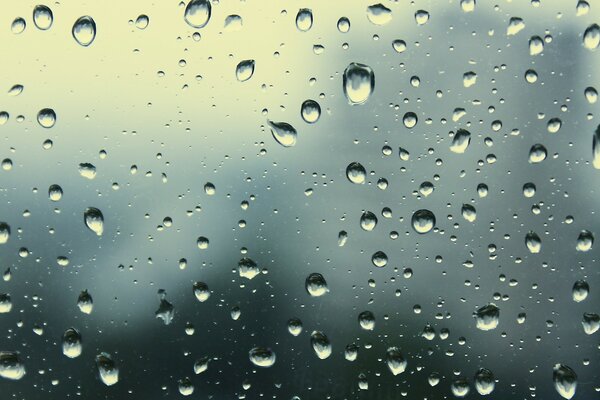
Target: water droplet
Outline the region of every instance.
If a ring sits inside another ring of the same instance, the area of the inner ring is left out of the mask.
[[[55,125],[56,121],[56,116],[55,111],[49,108],[44,108],[38,112],[37,119],[38,122],[42,127],[47,128],[51,128]]]
[[[0,222],[0,244],[5,244],[9,240],[11,231],[10,226],[5,222]]]
[[[487,305],[482,307],[477,310],[475,315],[476,317],[476,327],[481,330],[486,331],[495,329],[498,325],[499,321],[500,310],[496,305],[492,304]]]
[[[19,380],[23,378],[26,373],[25,367],[20,358],[18,352],[8,351],[0,351],[0,377],[11,380]]]
[[[83,177],[91,180],[95,178],[96,174],[96,167],[93,165],[89,163],[80,163],[78,167],[79,174]]]
[[[211,15],[211,5],[210,0],[190,0],[185,9],[184,18],[187,24],[194,28],[200,29],[207,25],[210,19]]]
[[[593,87],[587,87],[584,91],[584,95],[589,104],[594,104],[597,102],[598,98],[598,94],[597,90]]]
[[[119,379],[119,371],[115,363],[112,358],[108,353],[103,352],[96,356],[96,364],[101,381],[107,386],[111,386],[117,383]]]
[[[525,74],[525,79],[528,83],[532,84],[536,82],[538,78],[537,72],[535,70],[529,69],[528,69]]]
[[[405,371],[407,366],[407,362],[400,351],[397,347],[391,347],[387,349],[386,358],[386,363],[389,369],[394,376],[401,374]]]
[[[138,29],[143,30],[147,28],[149,24],[149,17],[143,13],[136,18],[135,25]]]
[[[469,12],[473,12],[475,9],[476,4],[476,0],[461,0],[460,3],[461,8],[463,12],[467,13]]]
[[[20,95],[23,91],[24,90],[24,86],[20,84],[15,84],[9,89],[8,94],[11,96],[16,96]],[[4,123],[0,123],[0,125],[2,124]]]
[[[582,280],[579,280],[574,283],[572,290],[572,297],[575,302],[580,302],[584,301],[587,297],[589,293],[590,287],[589,289],[589,285],[586,281]]]
[[[374,330],[375,326],[375,318],[374,314],[370,311],[364,311],[359,314],[358,319],[359,324],[362,329],[371,331]]]
[[[416,126],[418,119],[417,115],[413,112],[408,112],[404,114],[403,119],[403,123],[406,128],[410,129]]]
[[[406,42],[403,40],[397,39],[392,42],[392,46],[394,50],[398,53],[403,53],[407,48]]]
[[[82,341],[80,333],[74,328],[68,328],[64,333],[62,339],[62,350],[63,354],[69,358],[75,358],[82,354]]]
[[[469,204],[463,204],[461,210],[462,215],[465,220],[472,223],[476,220],[476,211],[475,207]]]
[[[208,369],[208,365],[210,360],[208,357],[202,357],[194,363],[194,372],[195,374],[199,374],[204,372]]]
[[[466,89],[476,84],[477,76],[476,72],[471,71],[469,71],[463,74],[463,85]]]
[[[361,216],[360,221],[360,225],[363,230],[368,231],[372,231],[376,226],[378,221],[376,215],[369,211],[365,211]]]
[[[161,319],[165,325],[171,324],[174,318],[174,307],[171,303],[167,301],[166,296],[166,292],[161,288],[158,292],[159,302],[159,307],[155,312],[155,318]]]
[[[72,34],[77,43],[85,47],[89,46],[94,40],[96,36],[96,24],[92,17],[88,16],[81,16],[74,24],[72,30]]]
[[[525,24],[521,18],[517,17],[511,17],[507,28],[507,34],[508,36],[515,35],[519,32],[525,28]]]
[[[50,200],[55,202],[59,201],[62,197],[63,193],[62,188],[58,185],[54,184],[49,187],[48,194]]]
[[[562,123],[561,119],[557,118],[552,118],[548,121],[547,125],[547,129],[549,133],[557,133],[560,129],[562,125]]]
[[[468,148],[470,143],[471,137],[470,132],[464,129],[458,129],[453,138],[452,143],[450,146],[450,150],[455,153],[460,154],[464,153]]]
[[[594,242],[594,237],[593,233],[587,230],[582,230],[579,235],[577,239],[576,248],[577,251],[584,252],[591,250]]]
[[[209,244],[209,239],[205,237],[202,236],[197,239],[197,247],[202,250],[204,250],[208,248]]]
[[[434,214],[430,211],[426,209],[421,209],[414,213],[411,220],[413,228],[416,232],[420,234],[424,234],[430,232],[434,227],[436,223],[436,219]]]
[[[576,6],[576,16],[581,16],[585,15],[589,12],[590,8],[589,4],[588,2],[584,0],[579,0]]]
[[[348,235],[346,231],[340,231],[338,234],[338,245],[339,247],[343,247],[346,243],[348,238]]]
[[[332,349],[331,343],[326,335],[319,331],[313,331],[310,339],[312,347],[315,353],[319,359],[326,359],[331,355]]]
[[[216,193],[216,189],[214,184],[210,182],[207,182],[204,186],[203,188],[205,193],[210,196],[214,195]]]
[[[7,313],[11,311],[13,306],[12,303],[11,297],[9,294],[5,293],[0,293],[0,313],[2,314]]]
[[[104,220],[102,212],[98,209],[94,207],[87,207],[84,213],[84,221],[86,226],[93,232],[100,237],[103,233],[104,227]]]
[[[392,14],[391,10],[380,3],[378,3],[367,7],[367,17],[370,22],[376,25],[384,25],[388,23],[392,20]]]
[[[566,399],[571,399],[575,394],[577,386],[577,376],[574,370],[567,366],[562,364],[555,364],[553,371],[553,378],[554,386],[559,395]]]
[[[193,286],[193,292],[198,301],[203,302],[205,302],[210,296],[210,292],[209,288],[207,284],[203,282],[195,282]]]
[[[297,132],[295,128],[291,125],[285,122],[279,122],[267,121],[270,127],[273,138],[281,145],[285,147],[292,147],[296,145],[297,137]]]
[[[321,113],[321,109],[319,104],[315,101],[310,99],[303,102],[301,108],[301,115],[304,121],[311,124],[317,122],[320,117]]]
[[[340,33],[345,33],[349,32],[351,26],[350,21],[347,17],[342,17],[338,20],[337,25],[337,27]]]
[[[429,21],[430,15],[426,10],[418,10],[415,14],[415,20],[418,26],[419,25],[423,25],[425,24]]]
[[[540,163],[546,159],[547,155],[547,151],[545,147],[541,144],[535,144],[530,148],[528,161],[530,162],[528,163]]]
[[[238,263],[238,271],[240,276],[248,279],[252,279],[258,275],[260,271],[256,263],[250,258],[244,257]]]
[[[324,295],[328,293],[329,289],[327,283],[322,275],[318,273],[312,273],[306,278],[305,285],[306,290],[312,297],[319,297]]]
[[[33,18],[34,24],[38,29],[43,30],[48,30],[52,26],[53,20],[53,14],[50,8],[44,5],[35,5],[33,12]]]
[[[364,104],[369,98],[374,90],[375,84],[375,79],[373,70],[369,66],[362,64],[353,62],[348,65],[343,74],[343,91],[349,103],[353,105],[360,104]]]
[[[91,296],[86,289],[80,293],[80,294],[78,298],[77,305],[81,312],[88,315],[92,313],[93,309],[93,300]]]
[[[358,353],[359,347],[355,344],[354,343],[346,346],[344,352],[345,359],[351,362],[356,360]]]
[[[298,11],[296,18],[296,26],[300,31],[305,32],[309,31],[313,24],[313,15],[311,9],[303,8]]]
[[[388,262],[388,258],[386,254],[382,251],[376,251],[372,256],[371,260],[373,265],[379,268],[382,268],[386,266]]]
[[[249,351],[249,358],[252,363],[257,366],[265,368],[273,366],[276,360],[276,356],[274,352],[270,349],[262,347],[255,347]]]
[[[470,390],[470,387],[467,379],[463,377],[457,377],[451,384],[451,391],[454,396],[457,397],[461,398],[467,396]]]
[[[346,171],[346,175],[349,181],[355,184],[363,184],[366,179],[366,171],[364,167],[360,163],[356,162],[352,162],[347,166]]]
[[[428,377],[428,382],[431,387],[437,386],[439,384],[440,380],[440,378],[439,373],[435,372],[432,372]]]
[[[26,26],[26,22],[24,18],[18,17],[19,18],[15,18],[11,24],[11,30],[14,34],[18,34],[22,33],[25,30]]]
[[[592,335],[600,329],[600,315],[593,313],[584,313],[582,323],[584,331],[587,335]]]
[[[236,71],[236,77],[238,81],[243,82],[249,80],[253,75],[255,67],[255,60],[243,60],[237,64]]]
[[[301,320],[297,318],[293,318],[289,320],[288,319],[287,326],[288,330],[293,336],[297,336],[302,332],[303,328],[303,326]]]
[[[544,49],[544,42],[542,38],[538,36],[532,36],[529,41],[529,51],[531,56],[533,56],[538,55],[542,53]]]
[[[528,250],[533,254],[539,253],[541,250],[542,243],[540,238],[535,232],[531,231],[526,234],[525,239],[525,243]]]
[[[590,50],[595,50],[600,44],[600,26],[594,23],[588,27],[585,31],[583,35],[583,43],[584,47]]]
[[[194,391],[195,388],[191,381],[188,377],[179,380],[178,383],[178,389],[181,395],[186,396],[192,395]]]
[[[480,395],[487,395],[493,392],[495,385],[495,381],[493,373],[489,369],[481,368],[476,372],[474,380],[475,380],[475,387],[477,391]]]

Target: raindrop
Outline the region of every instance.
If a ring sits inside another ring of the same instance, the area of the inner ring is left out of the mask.
[[[289,320],[288,320],[287,324],[288,332],[294,336],[298,336],[302,331],[303,330],[303,326],[301,320],[297,318],[293,318]]]
[[[372,256],[371,260],[373,265],[379,268],[382,268],[386,266],[388,262],[388,258],[386,254],[382,251],[376,251]]]
[[[529,253],[535,254],[539,253],[541,251],[541,247],[542,245],[540,237],[534,232],[530,231],[526,234],[525,238],[525,242],[527,249],[531,252]]]
[[[202,236],[197,239],[197,247],[202,250],[204,250],[208,248],[209,244],[209,239],[205,237]]]
[[[480,395],[487,395],[493,392],[495,385],[494,375],[490,370],[485,368],[482,368],[477,371],[474,378],[475,382],[475,387],[477,391]]]
[[[542,38],[538,36],[532,36],[529,41],[529,52],[531,56],[533,56],[538,55],[542,53],[544,49],[544,43]]]
[[[356,359],[358,355],[358,351],[359,347],[355,344],[350,344],[345,347],[344,354],[346,360],[351,362],[356,360]]]
[[[530,148],[528,161],[530,162],[528,163],[540,163],[546,159],[547,155],[547,151],[545,147],[541,144],[535,144]]]
[[[243,20],[241,16],[237,15],[230,15],[226,17],[224,24],[224,30],[229,32],[238,31],[242,29],[243,25]]]
[[[507,28],[507,34],[508,36],[515,35],[519,32],[525,28],[525,24],[521,18],[517,17],[511,17]]]
[[[582,323],[584,331],[587,335],[592,335],[600,329],[600,315],[593,313],[584,313]]]
[[[9,294],[5,293],[0,293],[0,314],[4,314],[7,313],[11,311],[13,306],[12,303],[11,297]]]
[[[305,32],[309,31],[313,24],[313,15],[311,9],[303,8],[298,11],[296,18],[296,26],[300,31]]]
[[[149,17],[143,13],[136,18],[135,25],[138,29],[142,30],[146,29],[149,24]]]
[[[464,129],[458,129],[453,138],[452,143],[450,146],[450,150],[455,153],[459,154],[463,154],[468,148],[470,143],[471,137],[470,132]]]
[[[594,23],[588,27],[585,31],[583,35],[583,43],[584,47],[590,50],[595,50],[600,44],[600,26]]]
[[[389,369],[394,376],[398,375],[404,372],[407,366],[407,362],[398,348],[394,347],[391,347],[387,349],[386,359],[386,363]]]
[[[199,374],[205,372],[208,368],[209,360],[211,360],[207,357],[202,357],[194,363],[193,369],[195,374]]]
[[[414,213],[411,220],[413,228],[416,232],[420,234],[424,234],[430,232],[434,227],[436,223],[436,219],[434,214],[430,211],[426,209],[421,209]]]
[[[91,180],[95,178],[96,174],[96,167],[93,165],[89,163],[80,163],[78,167],[79,174],[83,177]]]
[[[554,386],[559,395],[566,399],[571,399],[575,394],[577,386],[577,376],[574,370],[567,366],[562,364],[555,364],[553,371],[553,378]]]
[[[360,221],[360,225],[363,230],[368,231],[372,231],[376,226],[378,221],[376,215],[369,211],[365,211],[361,216]]]
[[[174,315],[174,307],[171,303],[167,301],[166,296],[166,292],[161,288],[158,292],[159,302],[160,300],[159,307],[155,313],[155,318],[161,319],[165,325],[169,325],[173,321]]]
[[[418,10],[415,14],[415,20],[417,24],[418,25],[422,25],[426,24],[429,20],[430,16],[429,12],[428,12],[424,10]]]
[[[24,90],[24,86],[20,84],[15,84],[9,89],[8,94],[12,96],[16,96],[20,95],[23,91]],[[0,122],[0,126],[2,124],[4,124]]]
[[[193,285],[193,292],[198,301],[203,302],[205,302],[210,296],[210,292],[209,288],[207,284],[203,282],[195,282]]]
[[[473,222],[475,221],[477,216],[475,207],[469,204],[463,204],[461,210],[462,215],[465,220],[469,222]]]
[[[371,331],[374,330],[375,326],[375,318],[374,314],[370,311],[364,311],[359,314],[358,319],[359,324],[362,329]]]
[[[297,132],[295,128],[291,125],[285,122],[279,122],[267,121],[271,129],[272,136],[278,143],[284,147],[290,147],[295,146],[297,139]]]
[[[547,125],[547,129],[549,133],[557,133],[560,129],[562,125],[562,121],[558,118],[552,118],[548,121]]]
[[[55,202],[59,201],[62,197],[63,193],[62,188],[58,185],[54,184],[49,187],[48,194],[50,200]]]
[[[74,328],[68,328],[64,333],[62,339],[62,350],[63,354],[69,358],[75,358],[82,354],[82,341],[80,333]]]
[[[276,356],[274,352],[270,349],[261,347],[255,347],[249,351],[249,358],[252,363],[257,366],[266,368],[273,366],[276,360]]]
[[[85,47],[89,46],[94,40],[96,35],[96,24],[92,17],[88,16],[81,16],[74,24],[72,30],[72,34],[77,43]]]
[[[107,386],[111,386],[117,383],[119,379],[119,371],[115,363],[112,358],[108,353],[103,352],[96,356],[96,364],[101,381]]]
[[[18,17],[19,18],[15,18],[11,24],[11,30],[14,34],[18,34],[22,33],[25,30],[26,26],[26,22],[24,18]]]
[[[467,396],[470,390],[469,384],[466,378],[460,377],[454,380],[451,385],[451,391],[454,396],[457,397],[461,398]]]
[[[398,53],[403,53],[407,48],[406,42],[403,40],[397,39],[392,42],[392,46],[394,50]]]
[[[331,343],[326,335],[319,331],[313,331],[310,339],[312,347],[315,353],[319,359],[326,359],[331,355],[332,349]]]
[[[93,300],[91,296],[86,289],[80,293],[80,294],[78,298],[77,305],[81,312],[90,315],[93,310]]]
[[[577,251],[584,252],[591,250],[594,242],[594,237],[593,233],[587,230],[582,230],[579,235],[577,239],[576,248]]]
[[[255,60],[243,60],[237,64],[236,71],[236,77],[238,81],[243,82],[249,80],[253,76],[255,67]]]
[[[310,99],[303,102],[301,108],[301,115],[304,121],[311,124],[315,123],[319,120],[321,112],[320,105],[315,101]]]
[[[351,26],[350,21],[347,17],[342,17],[338,20],[337,25],[337,27],[340,33],[345,33],[349,32]]]
[[[572,290],[572,295],[573,301],[577,302],[581,302],[585,300],[589,293],[589,289],[590,291],[589,285],[586,281],[582,280],[579,280],[574,283]]]
[[[587,87],[584,91],[584,95],[589,104],[594,104],[597,102],[598,98],[598,94],[597,90],[593,87]]]
[[[475,9],[476,4],[476,0],[461,0],[460,3],[461,8],[463,12],[467,13],[469,12],[473,12]]]
[[[10,226],[5,222],[0,222],[0,244],[5,244],[9,240],[11,231]]]
[[[38,29],[43,30],[48,30],[52,26],[53,20],[53,14],[50,8],[44,5],[35,5],[33,12],[33,18],[34,24]]]
[[[343,91],[350,105],[363,104],[367,102],[374,90],[375,84],[375,79],[373,70],[368,65],[353,62],[348,65],[343,74]]]
[[[390,22],[392,18],[392,14],[391,10],[380,3],[378,3],[367,7],[367,17],[370,22],[376,25],[384,25]]]
[[[349,181],[355,184],[363,184],[366,179],[366,171],[364,167],[360,163],[356,162],[352,162],[347,166],[346,171],[346,175]]]
[[[100,237],[103,233],[104,227],[104,220],[102,212],[98,209],[94,207],[87,207],[84,213],[84,221],[86,226],[93,232]]]
[[[475,315],[476,319],[476,327],[481,330],[486,331],[495,329],[498,325],[500,312],[499,308],[493,304],[489,304],[482,307],[477,310]]]
[[[207,25],[210,19],[211,15],[211,5],[210,0],[190,0],[185,9],[184,18],[187,24],[194,28],[202,28]]]
[[[53,109],[47,108],[43,108],[45,109],[40,110],[37,115],[37,120],[40,125],[45,128],[51,128],[55,125],[56,121],[56,114]]]
[[[306,278],[305,285],[306,290],[312,297],[319,297],[324,295],[328,293],[329,289],[327,283],[322,275],[318,273],[312,273]]]
[[[18,352],[8,351],[0,351],[0,377],[11,380],[19,380],[25,376],[26,372],[25,367],[20,358]]]
[[[593,161],[592,161],[594,169],[600,169],[600,126],[599,124],[593,135],[592,151]]]
[[[403,123],[406,128],[410,129],[416,126],[418,119],[417,115],[413,112],[408,112],[404,114],[403,119]]]
[[[188,377],[179,380],[178,383],[178,389],[181,395],[186,396],[192,395],[194,391],[195,388],[191,381]]]

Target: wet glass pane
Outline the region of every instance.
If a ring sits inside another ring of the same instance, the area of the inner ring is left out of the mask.
[[[477,0],[317,1],[241,0],[36,2],[4,0],[0,17],[0,165],[0,398],[5,399],[159,399],[184,397],[203,399],[475,399],[591,399],[599,397],[600,272],[595,237],[599,230],[600,128],[597,121],[600,78],[600,4],[595,0]]]

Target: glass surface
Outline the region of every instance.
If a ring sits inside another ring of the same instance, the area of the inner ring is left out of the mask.
[[[0,399],[159,399],[187,397],[202,399],[475,399],[595,399],[600,393],[600,269],[594,236],[599,231],[600,133],[597,89],[600,85],[600,2],[593,0],[308,1],[247,0],[71,1],[40,4],[26,0],[4,0],[0,17],[0,210]]]

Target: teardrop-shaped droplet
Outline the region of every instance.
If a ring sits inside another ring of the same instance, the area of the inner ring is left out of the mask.
[[[236,71],[236,77],[238,81],[243,82],[249,80],[253,76],[255,67],[255,60],[243,60],[237,64]]]
[[[588,27],[585,31],[583,35],[583,43],[584,47],[590,50],[595,50],[600,44],[600,26],[594,23]]]
[[[301,108],[301,115],[304,121],[310,124],[316,123],[319,119],[321,114],[321,108],[319,104],[315,101],[310,99],[303,102]]]
[[[370,97],[374,90],[375,84],[375,79],[373,70],[368,65],[353,62],[348,65],[343,74],[343,91],[349,103],[353,105],[358,104],[364,104]]]
[[[553,371],[553,378],[554,386],[559,395],[568,400],[572,398],[575,395],[577,386],[577,375],[574,370],[567,366],[563,364],[555,364]]]
[[[24,86],[20,84],[15,84],[9,89],[8,94],[11,96],[16,96],[20,95],[23,91],[24,90]]]
[[[435,215],[429,210],[425,209],[422,209],[415,212],[412,217],[411,221],[413,228],[416,232],[420,234],[424,234],[429,232],[435,227],[436,221]]]
[[[313,297],[319,297],[324,295],[328,293],[329,289],[326,281],[322,275],[318,273],[312,273],[306,278],[305,285],[306,291]]]
[[[386,358],[386,363],[389,369],[394,376],[398,375],[404,372],[407,366],[407,362],[400,351],[397,347],[391,347],[387,349]]]
[[[62,350],[63,354],[69,358],[75,358],[82,354],[82,341],[80,333],[74,328],[68,328],[64,333],[62,339]]]
[[[143,13],[136,18],[135,25],[137,29],[143,30],[147,28],[149,24],[149,17]]]
[[[542,243],[540,238],[535,232],[531,231],[526,234],[525,241],[526,246],[530,253],[535,254],[540,252],[541,250]]]
[[[249,358],[252,363],[257,366],[265,368],[273,366],[276,360],[276,356],[274,352],[270,349],[262,347],[253,347],[249,352]]]
[[[475,387],[477,391],[480,395],[487,395],[493,392],[495,385],[495,381],[493,373],[488,369],[480,368],[475,375]]]
[[[86,289],[80,293],[80,294],[78,298],[77,305],[81,312],[85,314],[90,314],[93,310],[93,300],[91,296]]]
[[[384,25],[388,23],[392,20],[392,11],[380,3],[378,3],[367,7],[367,17],[370,22],[376,25]]]
[[[587,87],[584,91],[584,95],[589,104],[594,104],[597,102],[598,98],[598,94],[597,90],[593,87]]]
[[[577,251],[584,252],[591,250],[594,242],[594,237],[593,233],[587,230],[582,230],[579,235],[577,239],[576,248]]]
[[[94,207],[87,207],[84,213],[84,221],[86,226],[93,232],[100,237],[103,233],[104,227],[104,220],[102,212],[98,209]]]
[[[180,394],[184,396],[189,396],[193,394],[195,389],[194,385],[188,377],[179,380],[178,383],[178,389]]]
[[[358,318],[359,324],[362,329],[370,331],[374,330],[375,326],[375,318],[374,314],[370,311],[364,311],[359,314]]]
[[[481,330],[486,331],[495,329],[499,325],[499,320],[500,310],[496,305],[492,304],[487,305],[482,307],[477,310],[475,315],[476,317],[476,327]]]
[[[347,166],[346,171],[346,175],[349,181],[355,184],[363,184],[366,179],[366,171],[364,167],[360,163],[356,162],[352,162]]]
[[[0,244],[4,244],[8,242],[11,233],[11,229],[8,223],[4,222],[0,222]]]
[[[451,391],[454,396],[460,398],[467,396],[470,391],[470,387],[467,379],[463,377],[457,377],[451,384]]]
[[[458,129],[453,138],[452,143],[450,146],[450,150],[455,153],[460,154],[464,153],[468,148],[470,143],[471,137],[470,132],[464,129]]]
[[[103,352],[96,356],[96,364],[101,381],[107,386],[111,386],[117,383],[119,379],[119,370],[116,365],[112,358],[108,353]]]
[[[296,18],[296,25],[297,29],[303,32],[306,32],[310,30],[313,24],[313,14],[311,9],[303,8],[298,11]]]
[[[310,339],[312,347],[315,353],[319,359],[326,359],[331,355],[332,349],[331,343],[326,335],[319,331],[313,331]]]
[[[41,126],[45,128],[51,128],[55,125],[56,121],[56,115],[55,111],[49,108],[44,108],[38,112],[37,119],[37,120],[40,125]]]
[[[593,313],[584,313],[582,323],[584,331],[587,335],[592,335],[600,329],[600,315]]]
[[[72,34],[77,43],[85,47],[89,46],[94,40],[96,36],[96,24],[92,17],[88,16],[81,16],[74,24],[72,30]]]
[[[15,18],[11,24],[11,29],[12,33],[16,34],[20,34],[21,33],[25,30],[26,26],[26,22],[24,18],[18,17],[16,18]]]
[[[240,276],[248,279],[252,279],[258,275],[260,271],[256,263],[251,259],[247,257],[243,257],[238,263],[238,271]]]
[[[18,352],[8,351],[0,351],[0,377],[11,380],[19,380],[25,376],[26,372],[25,367],[21,360]]]
[[[208,286],[206,283],[202,282],[195,282],[193,286],[193,292],[198,301],[203,302],[204,302],[209,299],[210,295],[210,291]]]
[[[53,20],[53,14],[50,8],[44,5],[35,5],[33,12],[33,20],[36,27],[41,30],[48,30],[52,26]]]
[[[348,239],[348,233],[345,231],[343,230],[338,233],[338,245],[339,247],[343,247],[346,243]]]
[[[581,302],[585,300],[589,293],[589,289],[590,291],[589,285],[586,281],[582,280],[579,280],[574,283],[572,290],[572,295],[573,301],[577,302]]]
[[[291,147],[295,146],[297,139],[297,132],[295,128],[291,125],[285,122],[279,122],[267,121],[271,129],[272,135],[275,140],[281,145],[285,147]]]
[[[210,358],[205,356],[197,360],[194,364],[194,370],[195,374],[199,374],[204,372],[208,369],[208,365],[210,360]]]
[[[210,0],[190,0],[185,9],[184,18],[187,24],[194,28],[202,28],[206,26],[210,19],[211,15],[211,5]]]

